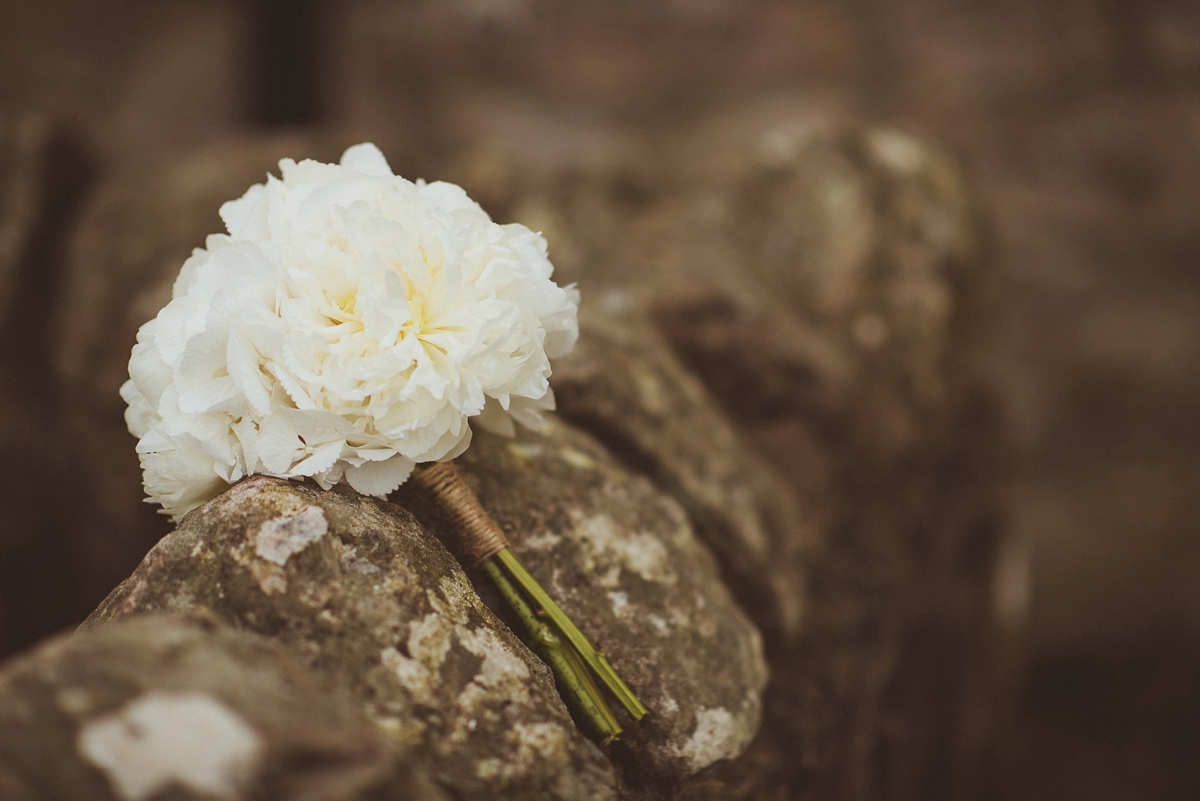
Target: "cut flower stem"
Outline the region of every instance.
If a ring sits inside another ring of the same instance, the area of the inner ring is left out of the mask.
[[[419,468],[413,475],[415,482],[434,502],[439,516],[444,524],[443,537],[448,548],[464,563],[477,566],[486,573],[519,621],[530,644],[551,668],[567,701],[588,724],[603,745],[613,742],[622,730],[596,680],[617,699],[634,720],[642,718],[648,711],[608,662],[524,566],[510,547],[505,536],[451,463],[438,463]]]
[[[566,699],[589,724],[603,745],[608,745],[618,737],[622,729],[582,663],[569,643],[565,643],[534,611],[511,581],[496,556],[485,560],[481,565],[521,623],[533,648],[551,668]]]
[[[506,548],[497,553],[495,557],[521,586],[534,600],[541,614],[547,616],[571,644],[573,651],[603,683],[635,720],[639,719],[647,713],[646,709],[615,671],[601,652],[595,648],[566,614],[524,567],[510,548]]]

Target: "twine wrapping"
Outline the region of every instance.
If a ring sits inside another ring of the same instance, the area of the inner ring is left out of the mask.
[[[426,493],[436,506],[436,513],[444,524],[441,531],[443,542],[454,555],[472,568],[510,545],[503,532],[482,506],[473,492],[462,479],[452,462],[432,464],[412,477],[412,481]]]

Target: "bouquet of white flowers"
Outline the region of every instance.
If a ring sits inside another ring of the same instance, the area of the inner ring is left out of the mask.
[[[554,408],[549,359],[568,353],[578,337],[576,289],[555,285],[544,239],[520,224],[498,225],[455,184],[410,182],[393,174],[381,152],[371,143],[348,148],[339,165],[281,160],[281,178],[270,177],[219,209],[229,234],[215,234],[183,264],[169,304],[139,330],[122,396],[128,404],[125,421],[138,442],[147,498],[177,519],[248,474],[312,479],[326,489],[343,480],[362,493],[384,498],[414,473],[459,527],[456,555],[490,574],[586,717],[606,741],[621,730],[587,672],[591,669],[637,719],[646,711],[598,653],[518,562],[498,528],[447,462],[468,448],[471,418],[488,429],[512,435],[513,421],[537,427],[542,411]]]

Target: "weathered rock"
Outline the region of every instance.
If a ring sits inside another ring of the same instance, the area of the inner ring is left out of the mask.
[[[994,416],[989,404],[980,327],[988,320],[986,265],[969,192],[951,160],[920,142],[893,132],[798,133],[785,126],[715,145],[703,136],[674,139],[658,165],[572,170],[484,169],[492,178],[489,206],[546,232],[561,278],[583,282],[585,308],[581,360],[564,362],[557,377],[566,414],[679,502],[718,554],[737,597],[772,635],[772,684],[766,692],[764,730],[741,758],[719,762],[688,782],[683,792],[724,798],[861,793],[879,785],[914,794],[922,776],[964,775],[986,736],[988,681],[982,669],[994,538]],[[790,648],[782,644],[778,580],[785,559],[811,541],[805,587],[799,636]],[[761,468],[737,468],[743,458],[722,432],[721,414],[744,440],[756,447],[797,498],[772,507],[770,481],[750,480],[751,500],[725,490]],[[87,452],[97,475],[130,450],[115,400],[106,415],[113,439]],[[126,509],[138,507],[135,470],[106,485]],[[654,419],[653,384],[690,424]],[[768,534],[767,558],[742,551],[757,527]],[[688,389],[687,371],[699,377],[720,415]],[[667,354],[640,322],[644,309],[670,346]],[[737,581],[764,563],[760,592]],[[799,508],[799,523],[778,524],[778,508]],[[111,359],[118,380],[126,361],[97,351],[94,362]],[[97,223],[91,241],[114,248]],[[619,307],[628,300],[635,316],[625,319]],[[655,379],[636,378],[645,366]]]
[[[1003,465],[987,354],[992,280],[975,207],[965,180],[951,158],[916,138],[891,130],[859,130],[818,137],[771,132],[776,147],[766,159],[761,149],[728,179],[724,211],[710,222],[709,236],[744,255],[742,284],[751,288],[750,301],[718,288],[705,303],[666,299],[660,305],[664,330],[686,362],[713,388],[740,425],[810,504],[820,503],[824,547],[811,558],[808,629],[798,648],[780,657],[793,665],[767,695],[775,714],[742,768],[718,769],[704,778],[724,788],[719,797],[770,796],[775,776],[802,776],[808,797],[883,795],[908,799],[968,788],[987,740],[992,701],[988,652],[992,618],[992,557],[998,534],[997,474]],[[680,265],[696,264],[700,281],[719,288],[718,264],[704,264],[706,241],[692,237]],[[788,349],[780,348],[772,310],[781,307],[807,334]],[[760,353],[751,373],[731,353]]]
[[[684,505],[700,537],[718,558],[723,576],[743,606],[770,637],[789,641],[799,634],[804,601],[800,550],[811,537],[812,522],[802,518],[793,493],[749,447],[697,378],[681,364],[628,292],[609,290],[581,311],[581,338],[574,351],[555,365],[553,382],[561,414],[603,440],[627,464],[653,478],[657,485]]]
[[[720,580],[714,559],[695,537],[684,509],[643,477],[631,473],[594,440],[555,419],[540,434],[521,430],[513,440],[478,432],[467,452],[456,460],[485,507],[504,528],[521,560],[604,653],[653,714],[641,723],[629,723],[618,758],[630,784],[655,783],[670,785],[722,759],[737,757],[757,732],[761,711],[760,694],[767,677],[760,636],[735,604]],[[401,488],[399,500],[427,515],[419,493]]]
[[[685,798],[864,797],[877,789],[894,798],[924,797],[938,777],[965,788],[987,741],[992,686],[987,655],[991,618],[992,556],[999,533],[997,473],[1003,464],[987,351],[992,275],[972,193],[953,159],[919,139],[889,129],[823,129],[799,110],[766,128],[746,128],[751,109],[691,134],[666,138],[658,165],[543,172],[522,162],[511,163],[489,190],[518,220],[531,209],[555,249],[562,242],[569,278],[580,281],[590,311],[580,346],[583,363],[600,349],[621,369],[655,360],[654,347],[631,334],[625,349],[604,342],[622,343],[620,326],[637,329],[636,313],[645,307],[675,354],[795,494],[806,542],[806,594],[800,636],[791,647],[772,642],[772,682],[764,698],[764,731],[741,759],[716,764],[684,787]],[[579,381],[570,365],[560,374],[564,412],[675,495],[699,522],[698,506],[659,467],[674,437],[663,424],[661,441],[646,435],[638,381],[616,374]],[[618,312],[625,304],[635,307],[633,323]]]
[[[447,797],[417,769],[405,751],[389,741],[362,713],[361,704],[341,686],[301,665],[290,652],[264,638],[224,626],[213,619],[155,615],[58,638],[11,662],[0,675],[0,794],[5,798],[69,801],[134,801],[165,797],[184,799],[413,799],[441,801]]]
[[[239,627],[269,635],[293,647],[310,666],[340,675],[360,698],[371,718],[395,739],[408,745],[435,778],[463,799],[522,798],[601,799],[615,796],[613,771],[601,752],[578,732],[556,692],[550,672],[481,602],[455,560],[410,514],[393,505],[360,496],[345,488],[329,493],[312,486],[254,476],[191,513],[147,555],[141,566],[103,603],[86,625],[155,610],[204,609]]]

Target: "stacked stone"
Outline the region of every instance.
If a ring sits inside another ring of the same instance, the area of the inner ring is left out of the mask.
[[[560,412],[545,430],[508,440],[481,434],[459,462],[466,478],[528,566],[649,705],[653,714],[604,752],[578,732],[546,669],[484,602],[495,600],[445,552],[419,495],[404,487],[386,502],[257,476],[192,512],[174,531],[142,503],[138,467],[116,394],[137,326],[163,305],[180,262],[218,224],[215,209],[286,156],[327,158],[338,149],[310,136],[241,139],[156,165],[113,171],[95,186],[69,236],[53,364],[77,482],[59,541],[89,563],[68,588],[79,615],[120,581],[80,633],[15,660],[2,675],[1,785],[17,797],[148,798],[168,787],[180,797],[288,797],[301,778],[299,752],[328,765],[329,798],[438,797],[439,788],[458,798],[736,798],[865,796],[883,787],[896,798],[919,796],[928,776],[967,775],[978,747],[988,679],[980,668],[989,616],[992,433],[986,383],[978,373],[988,278],[970,196],[954,164],[936,149],[892,131],[839,130],[818,134],[772,129],[731,145],[709,129],[614,169],[541,170],[490,146],[464,150],[438,172],[546,233],[563,280],[580,280],[585,298],[580,345],[554,371]],[[191,773],[170,761],[173,742],[153,724],[160,717],[233,732],[244,747],[214,754],[210,773]],[[263,704],[202,679],[206,660],[218,676],[244,671]],[[287,687],[332,687],[324,703],[271,706]],[[424,173],[430,163],[384,143],[398,173]],[[113,749],[158,766],[133,777]],[[152,742],[116,737],[140,726]],[[65,766],[51,776],[28,767],[40,763]],[[145,639],[145,658],[127,656]]]

